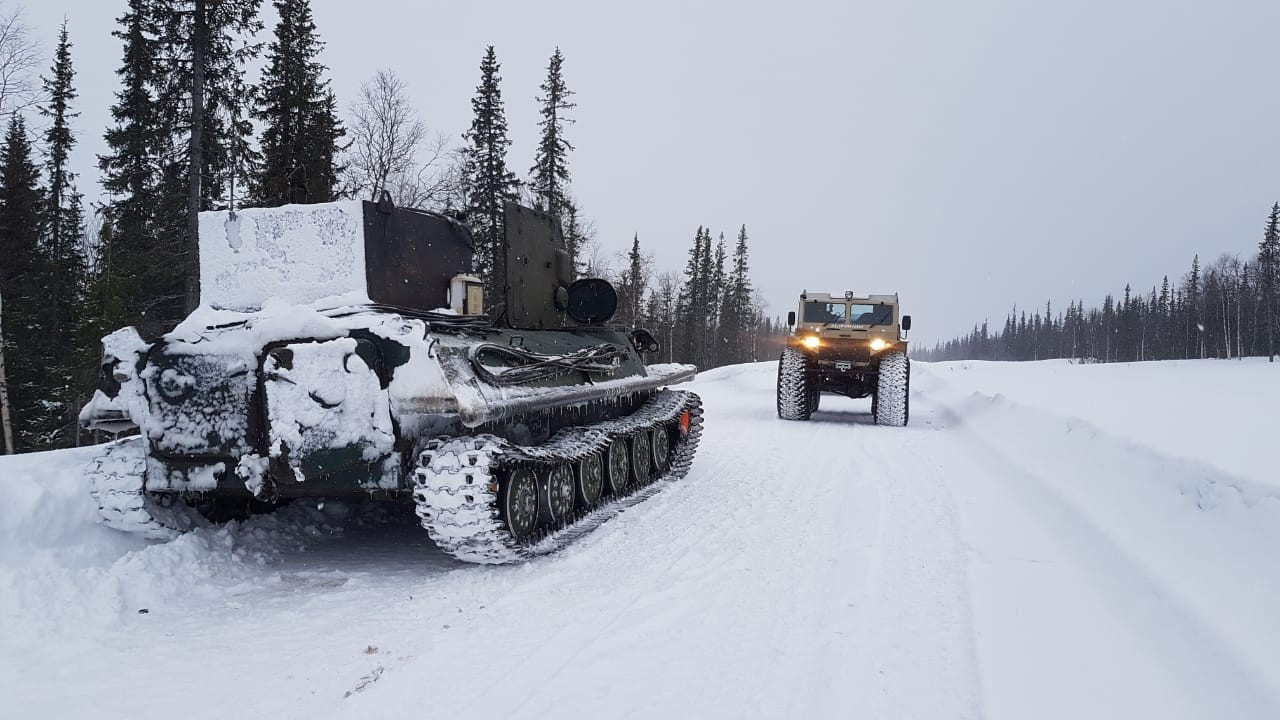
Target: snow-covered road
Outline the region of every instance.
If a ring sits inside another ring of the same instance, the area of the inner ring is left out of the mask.
[[[153,545],[98,527],[77,471],[84,450],[0,459],[0,716],[17,718],[326,717],[559,718],[826,718],[1280,718],[1280,583],[1273,560],[1280,549],[1280,480],[1273,444],[1280,439],[1280,369],[1260,362],[1194,362],[1111,366],[969,363],[914,366],[912,424],[902,429],[871,426],[868,403],[827,396],[811,423],[783,423],[773,413],[773,363],[706,372],[695,384],[708,410],[703,444],[690,476],[620,515],[555,556],[508,568],[462,565],[438,553],[408,513],[335,505],[302,507]]]

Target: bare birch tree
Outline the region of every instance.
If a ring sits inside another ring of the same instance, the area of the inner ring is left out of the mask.
[[[347,165],[348,188],[356,197],[377,200],[385,190],[398,205],[406,207],[440,207],[448,204],[458,193],[458,175],[449,159],[454,156],[444,133],[430,133],[410,101],[406,85],[392,70],[379,70],[372,80],[361,86],[360,97],[351,107],[351,143]]]
[[[40,44],[32,36],[23,19],[22,7],[6,8],[0,4],[0,115],[8,115],[22,110],[38,102],[40,98],[40,85],[37,81],[36,70],[42,59]]]
[[[36,78],[36,69],[41,60],[40,45],[32,36],[23,19],[22,9],[18,7],[7,9],[0,5],[0,115],[10,115],[34,104],[40,99],[40,86]],[[10,410],[4,366],[4,344],[2,322],[2,298],[0,298],[0,433],[3,437],[5,454],[12,453],[14,448]]]

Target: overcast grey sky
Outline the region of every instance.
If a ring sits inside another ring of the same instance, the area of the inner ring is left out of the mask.
[[[344,108],[378,68],[392,68],[408,82],[427,125],[455,136],[466,130],[483,47],[497,47],[512,138],[510,165],[523,176],[532,162],[537,122],[535,96],[554,46],[565,52],[565,77],[579,104],[571,130],[573,186],[607,253],[623,252],[636,232],[662,270],[679,271],[699,224],[732,237],[744,222],[751,237],[753,276],[774,314],[786,313],[800,289],[898,292],[915,321],[914,340],[930,343],[965,331],[986,316],[999,325],[1012,304],[1030,307],[1082,298],[1090,305],[1129,282],[1146,291],[1164,272],[1181,274],[1194,254],[1253,253],[1271,203],[1280,198],[1280,93],[1274,83],[1280,64],[1280,3],[1093,0],[1050,1],[690,2],[415,2],[408,0],[312,0],[333,83]],[[125,0],[27,0],[27,20],[51,51],[59,21],[69,17],[78,79],[81,185],[89,192],[122,50],[111,33]]]

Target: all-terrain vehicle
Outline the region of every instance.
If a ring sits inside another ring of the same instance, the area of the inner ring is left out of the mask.
[[[496,297],[485,298],[484,285],[471,272],[475,252],[471,230],[452,216],[397,208],[386,198],[378,203],[355,201],[200,214],[201,307],[168,334],[147,342],[131,327],[105,337],[101,387],[80,415],[84,427],[133,435],[106,446],[89,468],[91,490],[104,520],[115,528],[163,539],[212,521],[300,498],[373,499],[410,504],[437,545],[460,559],[491,564],[547,552],[688,471],[701,431],[701,402],[695,393],[666,388],[694,377],[693,365],[644,365],[642,354],[658,350],[650,332],[607,327],[618,300],[610,284],[600,279],[574,280],[558,223],[544,213],[509,203],[505,210],[505,234],[491,254]]]
[[[799,311],[788,313],[788,326],[794,328],[780,357],[777,384],[777,414],[786,420],[807,420],[818,410],[822,393],[827,392],[854,398],[872,397],[872,415],[878,425],[905,426],[909,418],[909,390],[910,372],[905,333],[911,326],[911,316],[900,316],[897,295],[855,296],[851,291],[838,295],[806,292],[800,295]]]

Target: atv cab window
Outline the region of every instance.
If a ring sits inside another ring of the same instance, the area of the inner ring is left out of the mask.
[[[804,303],[803,322],[810,323],[844,323],[846,316],[846,305],[842,303],[830,303],[813,301]]]
[[[852,304],[849,309],[850,324],[861,325],[893,325],[893,306],[882,304]]]

